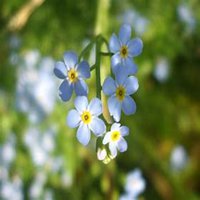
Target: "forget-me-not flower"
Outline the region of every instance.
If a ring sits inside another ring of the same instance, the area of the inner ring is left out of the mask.
[[[99,98],[93,98],[89,104],[88,105],[88,101],[87,97],[83,96],[79,96],[75,98],[74,104],[76,109],[71,110],[68,115],[67,118],[67,124],[72,128],[79,127],[77,131],[77,138],[82,145],[86,145],[89,143],[90,137],[91,135],[90,130],[97,136],[101,135],[106,131],[106,127],[103,121],[98,116],[103,113],[102,112],[102,104]]]
[[[161,83],[163,83],[168,79],[170,71],[170,65],[168,59],[163,57],[164,58],[160,58],[157,62],[153,73],[154,73],[155,78]]]
[[[119,37],[116,36],[116,34],[113,34],[110,39],[109,44],[110,51],[114,54],[111,59],[111,63],[113,71],[114,72],[115,72],[118,64],[121,64],[124,68],[125,71],[129,74],[133,74],[137,72],[137,67],[135,63],[133,61],[133,57],[138,56],[142,51],[143,45],[142,40],[138,38],[132,39],[131,38],[131,26],[127,24],[125,24],[121,26],[119,33]]]
[[[87,85],[83,79],[88,79],[90,76],[90,69],[89,65],[86,61],[82,61],[78,64],[78,58],[76,54],[77,53],[72,52],[68,52],[64,53],[64,62],[58,61],[60,62],[56,62],[54,70],[55,75],[59,78],[64,80],[61,84],[59,88],[60,94],[59,94],[61,98],[63,101],[67,101],[71,98],[73,90],[75,90],[76,95],[79,96],[87,96],[88,90],[88,89]]]
[[[139,87],[137,78],[133,76],[131,76],[127,77],[126,73],[123,72],[123,68],[119,66],[117,70],[117,73],[115,74],[116,80],[115,79],[114,81],[112,77],[107,77],[103,84],[103,91],[106,95],[110,96],[108,100],[108,107],[110,115],[113,116],[114,120],[119,123],[121,116],[121,108],[125,114],[129,115],[133,114],[136,110],[136,106],[135,102],[131,97],[132,94],[137,91],[138,87]]]
[[[19,67],[18,70],[18,74],[16,88],[16,105],[17,109],[24,113],[26,113],[31,123],[38,123],[53,111],[55,103],[56,97],[56,92],[57,82],[53,79],[52,74],[52,69],[54,65],[54,60],[50,57],[41,57],[39,51],[28,51],[25,55],[23,59],[23,64],[18,63]]]
[[[141,193],[145,190],[146,184],[144,178],[143,179],[141,171],[140,169],[136,169],[134,170],[128,174],[126,180],[125,189],[128,195],[129,193],[129,196],[132,196],[132,198],[136,198]]]
[[[182,169],[187,165],[188,157],[187,153],[184,147],[185,146],[179,145],[178,145],[174,147],[171,153],[170,162],[171,162],[171,166],[173,170],[177,171]]]
[[[108,143],[109,143],[109,149],[111,154],[113,158],[117,156],[117,149],[121,152],[123,152],[127,150],[127,143],[125,139],[123,137],[129,134],[129,128],[125,126],[122,126],[118,123],[114,123],[111,127],[111,131],[106,133],[104,139],[103,138],[103,143],[104,145]]]

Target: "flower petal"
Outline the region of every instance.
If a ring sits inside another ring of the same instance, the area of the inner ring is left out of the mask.
[[[74,85],[75,92],[77,96],[87,96],[88,92],[88,87],[84,80],[82,79],[80,79],[76,81]]]
[[[139,55],[140,54],[141,54],[143,47],[143,43],[141,39],[137,38],[133,39],[128,42],[128,48],[129,56],[134,57]]]
[[[115,53],[120,50],[120,42],[117,36],[115,35],[117,34],[112,34],[112,35],[109,42],[109,48],[112,53]]]
[[[67,117],[67,123],[69,127],[74,128],[78,126],[81,120],[80,115],[77,111],[78,110],[72,109],[74,110],[70,110]]]
[[[128,57],[129,58],[124,59],[123,66],[125,67],[128,74],[129,75],[135,74],[137,71],[137,65],[133,62],[132,58]]]
[[[123,102],[122,103],[122,109],[126,115],[130,115],[135,113],[136,109],[136,104],[134,100],[129,96],[126,96]]]
[[[77,69],[77,70],[81,76],[82,77],[88,79],[86,78],[90,78],[90,67],[88,63],[89,62],[83,61],[79,63]]]
[[[90,131],[87,125],[86,125],[82,123],[81,123],[78,129],[77,134],[76,136],[79,142],[85,146],[89,143],[90,137],[91,136]]]
[[[117,65],[121,63],[121,60],[120,53],[118,53],[114,54],[111,58],[111,64],[113,72],[115,73],[117,68]]]
[[[121,152],[122,152],[126,151],[128,146],[126,140],[122,137],[121,137],[117,144],[117,149]]]
[[[63,101],[67,101],[71,98],[73,89],[71,84],[70,86],[67,80],[64,80],[61,84],[59,88],[59,95]]]
[[[75,107],[80,114],[82,114],[82,112],[86,110],[88,105],[88,101],[87,97],[83,96],[78,96],[74,101],[74,103]]]
[[[130,95],[134,93],[138,90],[139,87],[138,80],[136,77],[132,76],[128,77],[125,83],[126,93],[128,95]]]
[[[121,117],[121,103],[117,100],[115,96],[114,95],[112,96],[108,99],[108,108],[111,116],[113,116],[114,120],[117,122],[119,122]]]
[[[115,144],[111,142],[110,144],[109,142],[109,149],[113,158],[115,158],[117,155],[117,148]]]
[[[65,52],[64,55],[64,61],[68,69],[74,68],[75,66],[78,62],[78,58],[76,53],[71,51],[67,51],[69,52]]]
[[[125,136],[129,134],[129,128],[125,126],[121,126],[120,128],[120,132],[122,136]]]
[[[93,98],[89,104],[88,106],[88,110],[92,113],[91,114],[98,116],[102,113],[102,104],[101,100],[97,98]]]
[[[121,195],[119,199],[120,200],[137,200],[137,198],[132,195],[128,193],[124,193],[126,194]]]
[[[54,73],[57,77],[61,79],[65,79],[67,75],[67,69],[63,62],[59,62],[61,61],[55,63]]]
[[[119,38],[122,43],[124,44],[128,43],[126,42],[129,41],[131,36],[131,26],[129,24],[125,24],[121,26],[119,34]]]
[[[111,137],[109,136],[111,136],[111,132],[107,132],[104,137],[102,142],[104,145],[110,142],[111,141]]]
[[[106,131],[106,127],[104,122],[102,121],[104,120],[102,120],[97,117],[93,117],[91,123],[90,122],[89,127],[96,136],[100,136],[101,135]]]
[[[106,78],[104,82],[102,87],[104,94],[109,95],[109,96],[115,93],[116,89],[115,81],[114,81],[112,77],[110,77],[110,76]]]
[[[124,85],[124,84],[128,77],[128,73],[127,72],[123,66],[119,65],[117,69],[116,70],[115,77],[116,75],[116,82],[120,85]]]
[[[120,125],[120,123],[116,123],[112,124],[111,128],[111,132],[117,130],[121,129],[120,128],[121,123]]]

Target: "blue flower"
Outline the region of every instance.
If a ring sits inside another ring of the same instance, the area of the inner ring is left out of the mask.
[[[139,87],[137,78],[133,76],[131,76],[127,77],[126,73],[123,72],[123,68],[119,66],[119,67],[116,72],[118,72],[114,75],[116,76],[116,80],[114,81],[112,77],[107,77],[103,84],[103,91],[106,95],[110,96],[108,100],[108,107],[110,115],[113,116],[114,120],[119,123],[121,116],[121,108],[125,114],[128,115],[135,113],[136,109],[136,105],[134,100],[130,97],[130,95],[137,91],[138,87]]]
[[[127,150],[127,143],[123,137],[129,134],[129,128],[125,126],[122,126],[118,123],[114,123],[111,127],[111,131],[106,133],[104,137],[103,142],[104,145],[108,143],[109,143],[109,149],[111,154],[113,158],[117,156],[117,149],[121,152],[123,152]]]
[[[131,74],[135,74],[137,71],[137,67],[135,63],[133,61],[133,57],[138,56],[142,51],[143,45],[142,40],[138,38],[132,39],[130,39],[131,35],[131,26],[127,24],[125,24],[121,26],[119,33],[119,37],[116,36],[116,34],[113,34],[110,39],[109,44],[110,51],[114,54],[111,59],[111,63],[114,74],[116,70],[118,64],[121,64],[129,75]]]
[[[134,170],[129,173],[128,174],[126,180],[125,189],[127,193],[128,194],[130,194],[128,195],[133,197],[131,198],[135,198],[145,190],[146,184],[145,179],[143,177],[140,169],[136,169]]]
[[[91,134],[90,133],[90,129],[97,137],[101,135],[106,131],[106,127],[103,121],[97,117],[102,113],[102,105],[101,101],[97,98],[93,98],[89,104],[88,103],[88,99],[84,96],[79,96],[75,98],[74,104],[76,109],[71,110],[68,115],[67,118],[67,124],[72,128],[79,127],[77,131],[77,138],[82,145],[87,145],[89,142]]]
[[[88,88],[87,85],[83,79],[85,78],[86,79],[90,77],[90,69],[89,65],[86,61],[82,61],[78,64],[78,58],[75,52],[67,52],[65,53],[64,54],[64,62],[58,61],[60,62],[56,62],[54,70],[55,75],[59,78],[64,80],[61,84],[59,88],[60,94],[59,94],[61,98],[63,101],[67,101],[71,98],[73,90],[75,90],[76,95],[79,96],[87,96],[88,92]]]

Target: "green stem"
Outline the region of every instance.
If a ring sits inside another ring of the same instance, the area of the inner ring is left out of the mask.
[[[100,69],[101,59],[101,55],[100,50],[101,52],[101,46],[102,42],[101,37],[97,37],[99,38],[96,41],[96,61],[95,65],[96,69],[96,97],[100,99],[101,99],[101,76]]]
[[[96,65],[95,64],[90,67],[90,71],[93,71],[95,69]]]
[[[109,44],[107,40],[102,36],[102,40],[106,45],[108,52],[109,50]]]
[[[106,56],[112,56],[113,54],[109,52],[101,52],[101,55]]]
[[[88,52],[96,42],[97,41],[99,36],[96,36],[96,37],[92,39],[92,40],[83,50],[80,54],[79,57],[79,63],[81,59],[84,55],[84,54]]]

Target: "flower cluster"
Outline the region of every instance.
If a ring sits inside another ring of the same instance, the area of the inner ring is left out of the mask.
[[[117,156],[117,152],[123,152],[127,150],[127,141],[123,138],[129,134],[129,128],[120,124],[121,116],[121,112],[123,111],[125,115],[130,115],[135,113],[136,109],[136,104],[131,95],[137,91],[139,86],[137,78],[134,76],[137,71],[137,67],[134,62],[133,58],[142,52],[143,44],[139,38],[131,39],[131,25],[125,24],[120,27],[119,35],[113,34],[110,39],[108,47],[108,52],[101,52],[101,46],[106,40],[101,36],[97,36],[95,41],[96,43],[96,61],[94,66],[89,66],[88,62],[81,59],[83,55],[89,48],[91,45],[90,43],[82,52],[80,57],[78,58],[77,54],[71,51],[64,53],[64,57],[63,61],[59,61],[55,63],[54,73],[58,78],[63,80],[59,88],[59,95],[63,101],[68,101],[72,98],[73,89],[76,95],[74,102],[75,109],[69,111],[66,121],[69,127],[74,128],[78,128],[76,136],[79,142],[84,145],[88,145],[91,138],[91,131],[97,139],[96,147],[97,151],[97,156],[99,160],[102,160],[106,163]],[[103,84],[101,86],[100,71],[100,63],[99,61],[102,55],[111,55],[111,62],[112,74],[105,79]],[[94,68],[96,71],[96,87],[97,97],[94,98],[89,102],[87,97],[89,90],[85,80],[91,77],[90,73]],[[107,104],[110,116],[112,116],[114,121],[112,125],[107,123],[103,116],[103,107],[101,99],[101,89],[106,96],[109,96]]]

